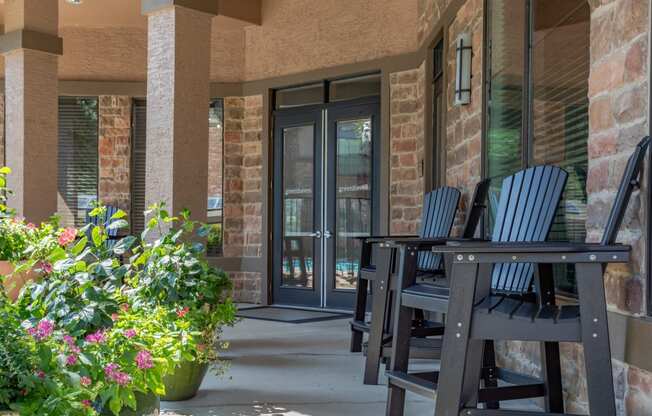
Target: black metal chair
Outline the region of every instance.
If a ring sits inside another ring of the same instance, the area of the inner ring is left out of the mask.
[[[444,336],[443,352],[436,415],[479,415],[506,416],[515,414],[509,411],[478,409],[478,401],[493,400],[502,393],[497,389],[480,388],[481,365],[476,355],[481,351],[484,340],[517,340],[542,342],[545,347],[555,345],[559,342],[577,342],[583,345],[587,381],[589,410],[591,416],[614,416],[616,410],[603,275],[608,263],[628,263],[631,247],[615,243],[632,193],[638,185],[643,159],[651,141],[647,136],[637,146],[627,165],[600,244],[543,243],[537,244],[459,244],[441,250],[453,254],[454,262],[448,319],[455,323],[456,330]],[[554,300],[554,286],[548,288],[545,281],[537,288],[542,294],[540,303],[532,305],[501,301],[489,289],[489,269],[497,263],[509,268],[522,267],[524,262],[537,264],[539,269],[550,271],[553,264],[571,264],[575,266],[578,291],[578,304],[556,306]],[[563,397],[559,396],[547,401],[546,414],[564,414]],[[520,411],[518,415],[535,415],[541,413]],[[560,374],[552,374],[554,378],[560,379]]]
[[[351,352],[362,352],[364,332],[370,334],[367,344],[364,384],[377,384],[381,355],[382,344],[389,342],[387,338],[391,325],[387,318],[389,310],[389,296],[392,286],[392,271],[394,264],[392,253],[378,256],[380,260],[376,265],[372,265],[372,252],[375,246],[378,252],[384,251],[385,242],[392,237],[373,237],[363,239],[360,272],[358,276],[354,316],[351,322]],[[447,237],[453,226],[460,199],[460,191],[454,188],[441,187],[425,195],[419,234],[421,238]],[[429,277],[433,278],[441,273],[441,255],[423,252],[419,257],[418,272],[421,278]],[[420,315],[415,322],[422,334],[441,334],[440,325],[428,328]],[[370,323],[365,322],[369,288],[369,282],[372,282],[373,299],[371,308],[372,318]]]
[[[447,242],[408,239],[395,241],[399,255],[398,277],[397,282],[401,295],[396,297],[391,366],[388,372],[389,394],[387,408],[387,415],[402,415],[406,389],[434,398],[438,377],[438,372],[409,373],[410,341],[409,318],[415,309],[446,314],[449,306],[449,288],[445,286],[428,286],[416,282],[416,258],[419,251],[443,249]],[[544,241],[548,235],[567,180],[567,173],[560,168],[549,166],[539,166],[519,172],[503,181],[492,237],[492,241]],[[546,383],[496,368],[493,344],[490,340],[479,353],[480,364],[484,366],[483,380],[488,387],[497,389],[498,378],[525,382],[526,387],[506,391],[501,389],[502,396],[486,400],[489,408],[497,408],[500,399],[534,397],[561,394],[561,385],[556,378],[547,379]],[[532,288],[534,269],[532,265],[523,264],[518,266],[508,265],[497,265],[492,271],[491,286],[494,292],[506,299],[513,299],[521,303],[534,301],[537,297]],[[560,373],[558,345],[551,347],[544,366],[549,374]],[[456,322],[452,323],[450,314],[448,314],[444,337],[459,330]],[[441,353],[446,354],[445,343]]]

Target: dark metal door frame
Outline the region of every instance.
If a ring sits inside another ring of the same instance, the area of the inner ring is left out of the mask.
[[[379,231],[379,214],[380,200],[379,196],[381,147],[380,142],[380,97],[370,97],[348,101],[279,110],[274,112],[274,162],[273,199],[274,203],[273,226],[273,258],[272,285],[273,303],[280,304],[338,309],[352,309],[355,295],[354,290],[335,289],[335,246],[336,238],[326,237],[336,235],[336,197],[335,193],[337,152],[336,132],[337,122],[368,117],[372,119],[372,234]],[[283,130],[289,127],[306,125],[311,124],[315,125],[314,173],[314,231],[319,232],[320,237],[314,239],[314,250],[313,289],[281,287],[281,265],[283,253],[283,200],[282,196],[283,182]]]

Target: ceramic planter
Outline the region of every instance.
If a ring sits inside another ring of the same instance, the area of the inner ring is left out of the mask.
[[[184,361],[175,368],[175,373],[164,378],[166,393],[161,399],[165,401],[179,401],[188,400],[194,397],[197,393],[209,367],[209,363],[202,363],[195,361]]]
[[[0,410],[0,416],[18,416],[20,415],[16,412],[4,410]]]
[[[12,300],[16,300],[17,296],[24,285],[29,281],[34,280],[37,276],[36,272],[30,271],[13,275],[14,267],[12,263],[7,261],[0,261],[0,275],[10,277],[6,277],[3,284],[8,297]]]
[[[135,395],[137,404],[137,409],[133,410],[127,406],[120,411],[119,416],[159,416],[160,412],[160,398],[152,393],[144,394],[135,391]],[[107,407],[98,412],[103,416],[115,416]]]

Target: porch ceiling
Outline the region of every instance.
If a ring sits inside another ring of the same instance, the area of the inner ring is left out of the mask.
[[[83,0],[82,4],[77,5],[71,4],[65,0],[59,0],[60,20],[60,27],[104,27],[109,26],[147,28],[147,18],[141,14],[141,0]],[[219,14],[215,19],[220,19],[222,23],[235,27],[256,24],[260,24],[261,6],[262,0],[210,0],[218,2]],[[4,14],[5,0],[0,0],[0,24],[4,25]]]

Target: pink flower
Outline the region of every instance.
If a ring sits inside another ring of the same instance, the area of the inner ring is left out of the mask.
[[[120,308],[123,312],[127,312],[129,309],[129,305],[125,303],[126,304],[122,304],[121,303]]]
[[[111,316],[112,321],[114,321],[114,322],[118,320],[119,319],[119,315],[117,313],[113,313]]]
[[[89,377],[85,376],[82,376],[80,379],[80,384],[83,386],[87,387],[91,385],[92,381]]]
[[[92,402],[90,400],[86,399],[87,400],[82,400],[82,402],[81,403],[85,406],[83,407],[90,408],[92,406]]]
[[[53,270],[53,269],[52,265],[48,262],[43,261],[39,263],[39,265],[40,269],[46,274],[51,274]]]
[[[61,233],[58,238],[58,243],[62,246],[66,246],[75,241],[77,234],[77,230],[74,228],[65,228]]]
[[[138,368],[142,370],[152,368],[153,366],[152,356],[150,352],[146,350],[141,350],[143,351],[139,351],[135,359],[137,364]]]
[[[178,317],[181,318],[183,318],[189,311],[189,307],[184,307],[183,309],[176,312]]]
[[[90,334],[85,337],[85,341],[89,343],[102,344],[106,341],[106,337],[104,332],[102,330],[98,330],[98,331],[92,334]]]
[[[137,334],[135,330],[133,329],[129,329],[125,331],[124,334],[125,337],[130,339],[136,336]]]
[[[77,356],[73,354],[71,354],[66,357],[66,365],[69,366],[73,366],[77,364],[78,360]]]
[[[119,385],[123,386],[127,384],[131,381],[131,377],[127,374],[120,371],[119,365],[114,363],[110,363],[105,366],[104,370],[106,378],[111,381],[115,382]]]
[[[73,353],[78,354],[82,351],[81,350],[76,344],[76,342],[74,338],[66,334],[63,338],[64,342],[68,345],[69,348]]]
[[[30,222],[25,226],[30,230],[35,230],[36,228],[35,224],[34,224]]]
[[[38,370],[36,374],[38,378],[43,379],[45,379],[46,375],[46,373],[42,370]]]
[[[54,323],[46,319],[39,321],[36,327],[29,328],[27,331],[29,335],[31,335],[35,340],[40,341],[49,338],[52,334],[54,330]]]

